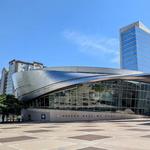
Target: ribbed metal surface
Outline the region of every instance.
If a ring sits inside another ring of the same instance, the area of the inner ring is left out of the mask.
[[[125,79],[138,80],[146,82],[150,82],[150,75],[142,73],[143,72],[125,70],[117,69],[104,68],[90,67],[50,67],[52,68],[47,68],[39,70],[20,72],[13,74],[13,80],[16,93],[17,97],[21,100],[29,100],[35,98],[39,96],[55,90],[59,90],[60,88],[64,88],[68,86],[74,85],[87,82],[93,82],[105,80],[116,79]]]

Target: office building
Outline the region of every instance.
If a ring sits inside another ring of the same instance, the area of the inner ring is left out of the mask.
[[[143,23],[139,21],[136,22],[131,24],[120,29],[120,59],[121,67],[122,69],[137,70],[144,72],[150,72],[150,33],[150,29],[149,29],[143,25]]]
[[[1,83],[1,87],[0,87],[1,89],[0,90],[1,94],[10,94],[14,95],[15,94],[14,87],[12,80],[12,74],[16,73],[17,72],[21,72],[30,70],[39,69],[44,67],[42,63],[36,62],[31,63],[18,60],[15,60],[15,59],[9,62],[9,68],[7,71],[5,68],[2,70]]]
[[[2,70],[1,77],[0,90],[0,94],[5,94],[6,92],[6,86],[7,82],[8,72],[4,67]]]

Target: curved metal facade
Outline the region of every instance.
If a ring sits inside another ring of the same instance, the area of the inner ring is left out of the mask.
[[[66,88],[70,86],[86,83],[102,81],[117,79],[124,79],[137,81],[146,82],[150,82],[150,76],[149,74],[145,74],[141,72],[137,71],[124,70],[118,69],[105,68],[91,67],[50,67],[52,68],[48,68],[37,70],[36,70],[21,72],[13,74],[13,81],[15,89],[16,95],[20,100],[29,100],[34,99],[44,94],[58,90],[62,88]]]

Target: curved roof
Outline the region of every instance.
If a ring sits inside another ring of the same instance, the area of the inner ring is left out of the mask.
[[[142,72],[131,70],[122,69],[112,68],[107,68],[97,67],[81,66],[66,66],[62,67],[63,66],[59,67],[52,67],[44,68],[44,70],[53,71],[60,71],[69,72],[73,72],[80,73],[78,72],[83,73],[94,73],[109,74],[121,74],[125,73],[128,74],[126,73],[131,74],[142,73]]]
[[[80,67],[74,66],[72,67],[53,67],[36,70],[20,72],[13,74],[13,81],[17,97],[21,100],[29,100],[50,92],[53,92],[54,90],[58,90],[69,86],[87,82],[94,82],[106,80],[117,79],[139,80],[146,82],[150,82],[150,76],[149,74],[145,74],[141,72],[137,71],[126,70],[118,69],[105,68],[91,67]]]

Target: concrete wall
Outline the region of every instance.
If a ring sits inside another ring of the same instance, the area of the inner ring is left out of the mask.
[[[42,109],[25,109],[23,110],[22,111],[22,115],[24,120],[27,121],[31,120],[32,121],[50,122],[54,122],[75,121],[86,121],[99,120],[103,120],[120,119],[125,119],[136,118],[140,117],[138,115],[126,114],[117,113],[105,112],[95,112],[79,111],[61,110]]]

